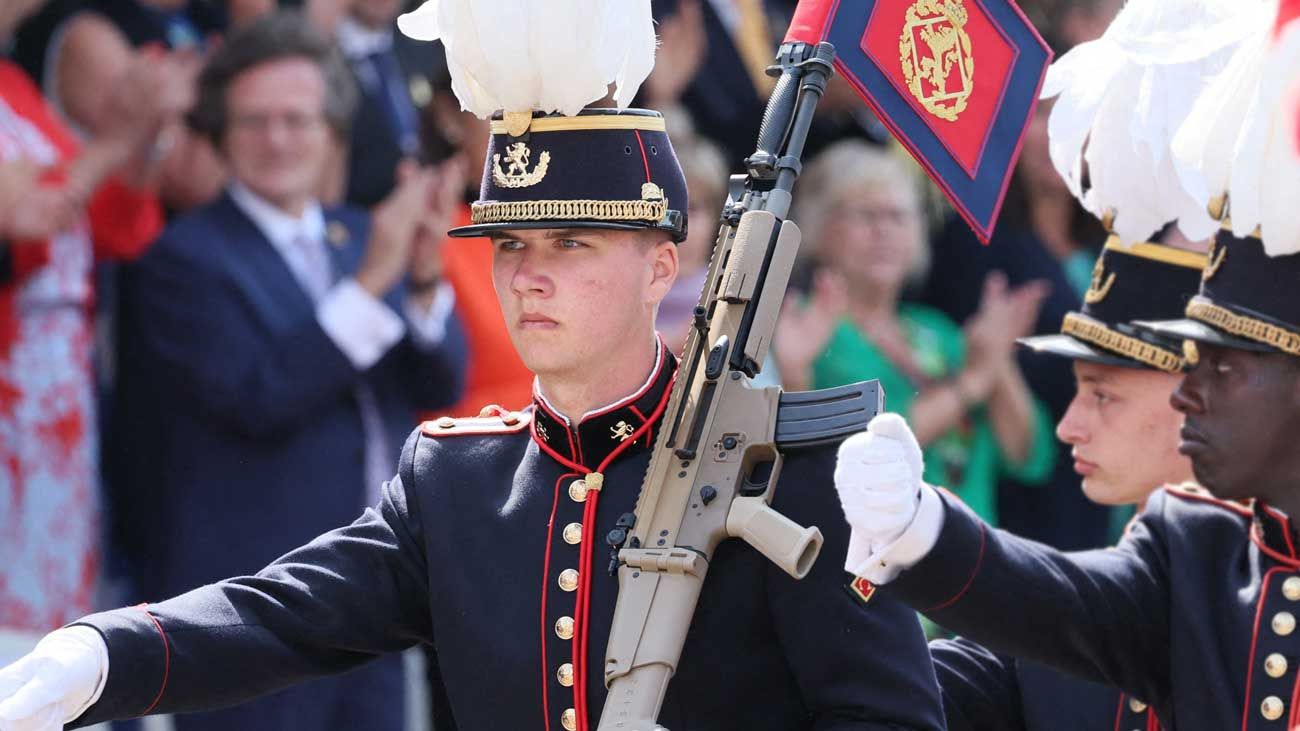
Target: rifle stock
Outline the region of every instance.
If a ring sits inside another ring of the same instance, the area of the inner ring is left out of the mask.
[[[631,530],[617,551],[619,591],[606,653],[605,680],[609,690],[598,731],[664,731],[656,719],[675,668],[714,552],[723,539],[741,538],[796,579],[804,577],[814,564],[823,540],[818,528],[800,526],[770,507],[783,462],[782,449],[834,442],[862,429],[880,407],[880,393],[874,382],[809,393],[783,394],[778,387],[756,388],[747,379],[760,372],[769,350],[776,320],[800,243],[799,227],[785,218],[812,114],[830,73],[835,50],[828,44],[785,43],[777,57],[783,74],[769,103],[756,153],[747,160],[749,172],[743,194],[728,201],[690,336],[638,501]]]

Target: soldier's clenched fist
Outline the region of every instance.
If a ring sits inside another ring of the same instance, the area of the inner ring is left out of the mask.
[[[76,626],[54,631],[41,640],[32,652],[0,671],[0,731],[56,731],[81,715],[98,698],[107,675],[107,647],[98,632],[88,627]]]

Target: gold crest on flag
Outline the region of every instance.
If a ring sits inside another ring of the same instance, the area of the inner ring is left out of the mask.
[[[916,0],[907,11],[899,43],[899,49],[903,75],[912,94],[930,114],[948,121],[954,121],[965,108],[973,89],[973,59],[971,39],[964,29],[968,14],[961,0]]]

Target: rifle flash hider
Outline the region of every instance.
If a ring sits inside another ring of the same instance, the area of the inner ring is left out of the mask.
[[[727,531],[730,536],[742,539],[791,576],[799,580],[807,575],[818,557],[823,541],[823,536],[818,528],[801,526],[772,509],[762,496],[749,497],[736,497],[732,503],[726,522]]]

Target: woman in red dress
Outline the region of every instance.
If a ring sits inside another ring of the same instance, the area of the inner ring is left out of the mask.
[[[90,610],[100,547],[95,400],[91,363],[93,303],[90,274],[96,256],[130,257],[141,252],[159,232],[163,217],[148,182],[150,151],[160,124],[186,107],[186,91],[175,81],[181,76],[163,59],[140,59],[104,105],[105,130],[92,139],[78,142],[49,108],[33,83],[16,65],[0,58],[0,557],[0,633],[42,633]],[[0,15],[0,42],[9,35],[22,17],[40,4],[39,0],[5,0]]]

